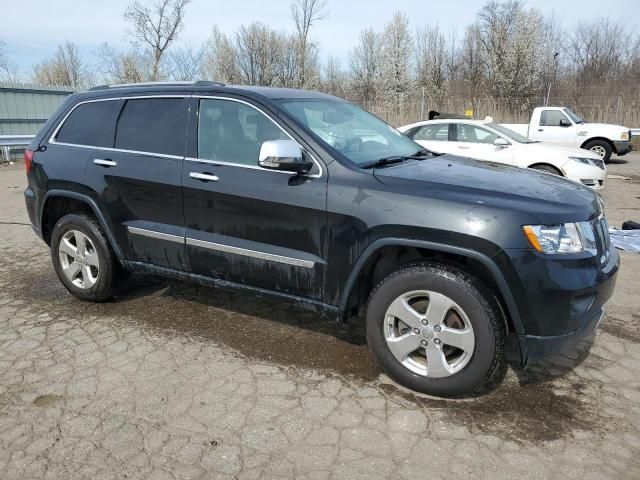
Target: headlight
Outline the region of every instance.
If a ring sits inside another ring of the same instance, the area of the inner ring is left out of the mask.
[[[584,157],[569,157],[570,159],[580,163],[595,166],[604,169],[605,167],[604,161],[599,159],[595,159]]]
[[[628,141],[630,137],[629,136],[629,131],[628,131],[621,133],[620,139],[624,141]]]
[[[589,222],[578,222],[576,223],[568,223],[556,225],[532,225],[523,227],[524,234],[533,248],[540,253],[551,254],[576,253],[587,252],[594,254],[598,253],[593,230]]]

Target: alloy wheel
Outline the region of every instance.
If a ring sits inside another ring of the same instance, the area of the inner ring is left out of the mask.
[[[384,336],[388,347],[396,359],[406,368],[419,375],[431,378],[439,378],[451,376],[461,371],[470,362],[475,346],[475,334],[467,315],[459,305],[447,296],[433,291],[421,290],[406,293],[396,298],[387,309],[384,319]]]
[[[61,238],[58,249],[60,262],[64,274],[67,279],[77,287],[83,289],[88,289],[94,286],[98,280],[99,272],[99,260],[97,251],[93,243],[89,237],[83,233],[77,230],[68,230]]]

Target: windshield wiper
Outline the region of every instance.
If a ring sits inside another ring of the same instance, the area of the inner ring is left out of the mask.
[[[437,156],[442,154],[430,151],[426,149],[422,149],[411,155],[396,155],[392,156],[384,157],[375,161],[363,164],[360,168],[366,169],[375,168],[384,166],[403,162],[407,160],[424,160],[427,155]]]

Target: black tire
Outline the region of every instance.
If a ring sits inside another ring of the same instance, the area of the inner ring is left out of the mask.
[[[562,173],[556,168],[550,165],[542,164],[538,164],[540,165],[534,165],[529,168],[540,171],[544,171],[555,175],[562,176]]]
[[[68,214],[59,219],[52,232],[50,247],[53,265],[58,277],[67,290],[76,297],[82,300],[93,302],[103,302],[112,298],[116,292],[116,286],[120,278],[123,278],[122,269],[105,235],[96,219],[84,214]],[[87,236],[95,248],[98,260],[98,274],[94,285],[89,288],[81,288],[77,286],[65,275],[60,258],[60,248],[61,240],[66,233],[72,231],[78,231]]]
[[[482,393],[490,385],[494,384],[499,372],[504,372],[505,359],[504,354],[505,330],[501,310],[488,289],[477,279],[452,266],[440,264],[416,264],[405,267],[391,274],[381,281],[371,294],[366,311],[367,340],[370,348],[384,370],[398,383],[415,391],[431,395],[448,397]],[[392,353],[385,338],[385,317],[387,310],[393,301],[402,295],[416,290],[427,290],[442,294],[455,302],[465,313],[473,329],[475,340],[473,352],[467,364],[458,372],[442,378],[432,378],[416,373],[403,365]]]
[[[592,151],[597,154],[600,155],[603,150],[605,155],[600,157],[606,162],[609,160],[613,152],[613,147],[609,142],[602,140],[592,140],[585,144],[582,148],[588,150]]]

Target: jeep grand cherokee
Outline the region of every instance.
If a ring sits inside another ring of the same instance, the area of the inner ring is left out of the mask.
[[[337,319],[360,313],[366,320],[368,344],[384,369],[398,382],[417,391],[444,396],[472,393],[494,379],[504,361],[505,341],[516,346],[522,362],[566,349],[595,330],[614,287],[620,258],[610,244],[602,203],[591,189],[552,175],[428,152],[381,120],[350,103],[326,94],[290,89],[226,86],[211,81],[179,84],[105,86],[70,96],[40,131],[24,156],[29,186],[24,193],[33,228],[50,247],[55,272],[70,293],[83,300],[102,302],[113,297],[126,271],[152,273],[284,299]]]

